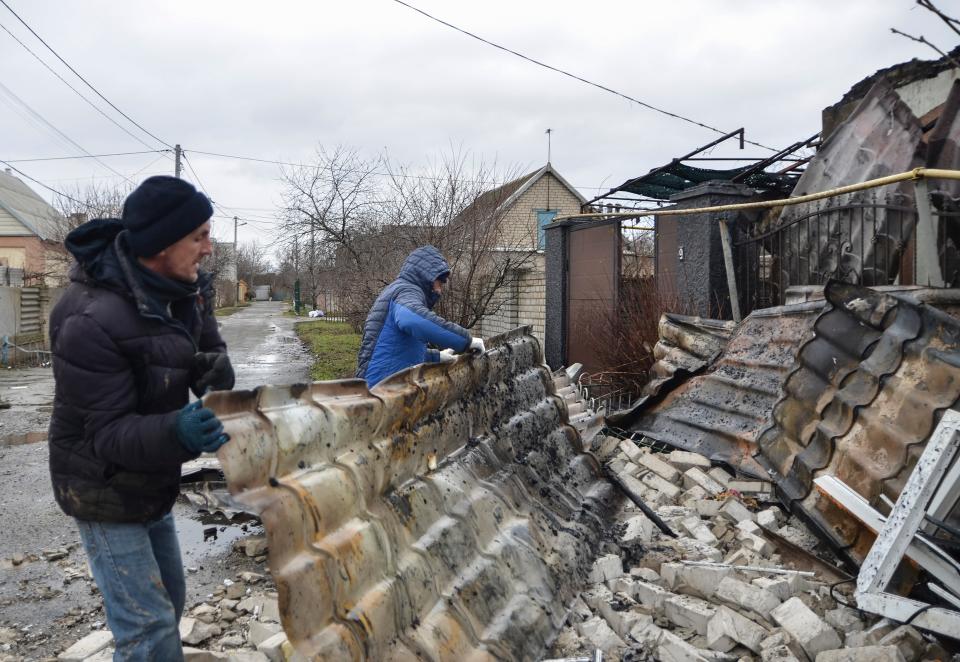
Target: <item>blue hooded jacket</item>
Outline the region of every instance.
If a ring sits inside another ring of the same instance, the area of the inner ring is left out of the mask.
[[[441,348],[463,351],[470,345],[471,335],[467,330],[430,312],[440,296],[433,291],[434,280],[449,274],[450,268],[441,254],[435,247],[428,245],[416,249],[409,255],[401,269],[397,279],[382,291],[371,308],[365,323],[358,359],[357,377],[365,378],[370,388],[394,373],[417,364],[439,361],[439,351],[426,349],[428,342]]]

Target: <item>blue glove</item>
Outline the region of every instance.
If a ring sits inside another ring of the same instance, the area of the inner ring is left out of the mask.
[[[214,452],[229,440],[229,436],[225,434],[223,426],[212,410],[202,407],[202,403],[198,400],[186,406],[178,413],[175,426],[179,442],[186,449],[194,453],[207,452]]]

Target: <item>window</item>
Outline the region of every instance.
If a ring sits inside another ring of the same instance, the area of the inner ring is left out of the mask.
[[[538,249],[542,251],[545,247],[545,226],[551,222],[557,215],[557,210],[536,210],[538,225],[537,223],[538,233]]]

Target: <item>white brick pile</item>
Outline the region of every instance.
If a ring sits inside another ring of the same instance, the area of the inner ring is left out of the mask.
[[[589,574],[590,587],[569,606],[568,624],[557,639],[548,658],[590,656],[596,648],[603,650],[605,660],[663,660],[681,662],[732,660],[738,662],[901,660],[908,662],[943,659],[943,650],[935,641],[923,637],[915,628],[870,617],[835,601],[825,580],[777,570],[795,570],[781,556],[766,531],[777,532],[809,549],[817,541],[798,519],[788,517],[775,502],[770,483],[736,477],[697,454],[681,451],[659,454],[628,440],[616,443],[609,439],[594,440],[594,448],[603,448],[598,457],[678,535],[675,540],[665,535],[628,499],[618,514],[614,540],[597,543],[601,551]],[[848,588],[836,587],[844,602],[853,602]]]

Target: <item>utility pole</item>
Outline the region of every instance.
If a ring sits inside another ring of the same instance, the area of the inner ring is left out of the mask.
[[[294,309],[297,316],[300,316],[301,304],[301,287],[299,267],[299,255],[298,238],[295,234],[293,241],[294,261],[294,270],[295,274],[294,287]]]
[[[238,216],[233,216],[234,224],[234,245],[233,252],[234,250],[235,282],[235,305],[240,305],[239,261],[237,240]]]
[[[182,166],[181,160],[182,154],[182,149],[180,145],[176,143],[175,148],[175,177],[180,178],[181,174]]]
[[[310,305],[310,310],[313,310],[316,305],[316,287],[315,256],[315,228],[314,221],[311,219],[310,248],[310,288],[310,294],[311,298]]]

